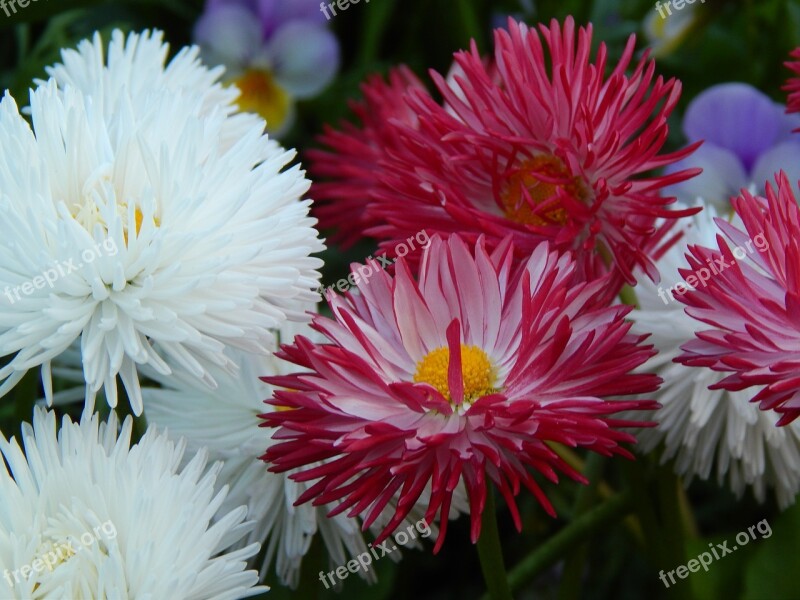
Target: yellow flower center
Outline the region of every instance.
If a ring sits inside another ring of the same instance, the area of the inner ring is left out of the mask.
[[[52,572],[61,565],[69,561],[71,557],[76,555],[73,545],[65,543],[48,543],[41,546],[36,556],[39,562],[44,564],[47,571]],[[35,583],[33,587],[32,591],[36,591],[40,587],[40,583]]]
[[[236,102],[241,112],[255,113],[266,119],[269,131],[278,131],[290,116],[292,103],[289,95],[277,84],[272,76],[268,71],[257,69],[250,69],[232,82],[242,92]]]
[[[96,202],[92,198],[87,198],[83,203],[77,203],[73,204],[71,212],[73,216],[87,231],[92,232],[96,224],[100,224],[103,229],[107,232],[108,226],[101,214]],[[127,246],[130,226],[128,222],[128,206],[127,202],[120,202],[118,208],[118,213],[122,221],[124,240]],[[137,206],[134,210],[134,225],[137,237],[140,232],[144,217],[142,212]],[[157,227],[161,224],[156,216],[153,221]]]
[[[496,379],[495,370],[489,358],[483,350],[476,346],[468,346],[461,344],[462,377],[465,402],[471,402],[481,397],[497,391],[494,387]],[[448,370],[450,362],[450,351],[448,347],[442,347],[432,351],[419,361],[413,378],[415,383],[427,383],[439,391],[448,401],[452,401],[448,380]]]
[[[583,202],[587,195],[580,179],[571,175],[563,163],[555,156],[543,155],[525,161],[511,174],[500,193],[500,204],[507,218],[520,224],[541,226],[566,224],[569,214],[559,202],[559,194],[566,194]]]

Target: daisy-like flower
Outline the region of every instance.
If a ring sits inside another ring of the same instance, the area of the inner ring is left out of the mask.
[[[667,210],[673,199],[660,196],[661,187],[684,180],[699,171],[690,170],[665,176],[642,176],[692,153],[691,147],[672,154],[659,154],[667,134],[667,119],[679,98],[680,82],[655,77],[655,65],[645,57],[626,75],[635,51],[635,38],[631,36],[618,63],[606,78],[607,50],[602,43],[594,62],[590,62],[592,27],[577,29],[571,17],[561,26],[556,21],[536,29],[509,20],[509,31],[496,29],[494,60],[484,61],[476,48],[455,54],[456,75],[449,81],[437,73],[431,74],[444,101],[441,105],[413,85],[395,105],[402,101],[414,112],[415,120],[395,119],[382,126],[390,132],[363,133],[343,131],[350,137],[350,149],[340,137],[332,149],[358,155],[366,137],[389,138],[389,148],[373,159],[376,185],[369,193],[367,223],[378,222],[365,233],[380,239],[386,252],[418,230],[421,221],[431,233],[458,233],[471,242],[483,233],[491,247],[510,234],[522,257],[529,256],[535,246],[546,239],[559,251],[574,251],[582,279],[592,279],[612,270],[633,283],[632,269],[638,264],[654,275],[649,246],[657,218],[676,218],[690,213]],[[353,186],[352,171],[343,171],[328,189],[328,201],[336,203],[360,189]]]
[[[351,103],[351,109],[361,123],[360,127],[345,122],[339,131],[326,124],[324,133],[319,139],[329,150],[315,149],[307,152],[313,181],[312,194],[318,203],[314,210],[322,228],[330,228],[333,232],[331,240],[341,242],[345,248],[361,239],[365,230],[380,223],[368,210],[373,191],[380,187],[381,175],[377,167],[384,155],[401,146],[400,129],[392,124],[398,121],[415,130],[418,126],[417,114],[405,103],[405,94],[410,90],[426,91],[424,85],[407,67],[401,66],[391,71],[387,81],[377,74],[361,86],[363,100]]]
[[[114,414],[103,424],[95,414],[75,424],[65,417],[57,435],[55,414],[37,407],[32,426],[23,424],[22,443],[0,437],[0,492],[4,501],[0,519],[0,598],[34,600],[49,598],[154,598],[235,600],[267,591],[257,586],[257,572],[246,570],[246,561],[258,551],[258,543],[236,550],[229,549],[249,530],[245,507],[221,513],[226,491],[215,492],[214,486],[220,463],[207,470],[205,454],[197,454],[183,469],[178,469],[185,447],[150,429],[138,444],[131,447],[132,418],[127,417],[120,431]]]
[[[328,28],[318,0],[207,0],[205,10],[195,27],[195,40],[201,46],[205,60],[210,64],[223,64],[227,71],[225,82],[235,85],[241,92],[238,104],[242,110],[258,113],[265,119],[271,135],[281,135],[289,129],[294,121],[296,101],[316,96],[329,84],[338,71],[340,59],[339,42]]]
[[[784,91],[788,92],[787,107],[786,111],[789,113],[796,113],[800,112],[800,46],[790,53],[791,60],[784,63],[786,67],[794,73],[794,76],[790,77],[783,88]]]
[[[163,33],[157,30],[126,34],[118,30],[113,30],[108,48],[98,31],[91,40],[82,40],[75,49],[65,49],[61,51],[62,62],[46,68],[47,73],[62,89],[68,86],[79,90],[92,98],[93,109],[101,112],[107,121],[112,122],[117,118],[120,110],[130,110],[138,121],[158,109],[162,90],[197,98],[200,104],[198,116],[206,116],[213,112],[227,115],[220,142],[226,149],[250,131],[264,129],[263,120],[257,115],[239,112],[236,103],[240,93],[237,88],[224,86],[220,81],[225,69],[221,66],[209,69],[200,60],[198,46],[184,47],[167,63],[170,47],[163,39]],[[36,80],[37,85],[46,85],[46,81]]]
[[[800,120],[785,115],[784,106],[775,102],[756,88],[743,83],[725,83],[713,86],[700,94],[689,104],[682,122],[683,132],[690,143],[703,142],[702,146],[691,156],[667,167],[666,172],[675,172],[692,167],[702,168],[703,172],[696,177],[668,188],[668,193],[676,195],[683,203],[692,204],[699,198],[714,205],[722,215],[731,212],[730,198],[737,195],[743,187],[754,193],[762,193],[766,182],[783,168],[795,182],[800,176],[800,138],[791,134],[793,128],[800,124]]]
[[[653,354],[639,336],[628,334],[627,307],[599,305],[596,298],[605,282],[573,283],[575,267],[571,257],[552,252],[542,243],[523,264],[514,264],[512,246],[506,239],[490,255],[481,237],[473,253],[457,235],[445,240],[435,237],[423,254],[418,282],[413,279],[405,258],[397,262],[395,279],[381,270],[357,293],[328,297],[335,318],[315,317],[312,326],[330,341],[321,345],[301,336],[291,345],[283,345],[280,356],[312,372],[268,378],[278,388],[272,403],[287,409],[263,415],[267,425],[280,427],[264,457],[276,472],[302,468],[292,479],[313,483],[299,499],[317,504],[339,503],[333,514],[362,515],[368,527],[394,498],[397,506],[377,541],[389,536],[430,485],[425,521],[432,523],[438,517],[441,528],[435,551],[443,544],[454,488],[463,481],[469,501],[472,540],[478,540],[488,481],[494,483],[505,497],[517,526],[522,526],[514,498],[523,483],[552,515],[552,508],[534,474],[556,482],[558,470],[577,480],[583,480],[546,443],[553,442],[584,447],[606,455],[631,455],[619,445],[634,438],[616,427],[635,423],[612,416],[619,411],[652,409],[655,403],[641,400],[605,400],[607,396],[647,393],[657,388],[657,376],[628,374]]]
[[[145,388],[143,392],[149,423],[166,428],[171,436],[185,438],[190,454],[206,447],[211,459],[225,461],[218,479],[230,488],[221,512],[242,505],[248,506],[248,518],[256,524],[241,544],[261,543],[266,550],[259,574],[264,578],[271,563],[283,584],[295,587],[299,580],[302,559],[308,551],[315,535],[320,535],[326,545],[330,567],[335,568],[367,550],[358,522],[343,515],[327,518],[326,513],[334,507],[293,506],[309,484],[292,481],[287,474],[272,474],[259,458],[263,453],[265,441],[269,442],[269,432],[263,428],[259,415],[272,407],[263,402],[273,396],[274,388],[259,380],[260,376],[290,373],[294,366],[273,356],[263,357],[237,352],[233,357],[242,370],[234,377],[219,370],[214,374],[220,386],[213,392],[193,377],[181,374],[169,377],[155,375],[163,389]],[[281,341],[291,342],[297,330],[313,337],[319,335],[308,327],[285,326],[281,331]],[[362,575],[374,581],[374,572],[358,571]]]
[[[215,386],[207,368],[212,363],[234,373],[236,366],[223,352],[227,346],[268,355],[273,339],[270,329],[280,327],[288,319],[306,319],[296,303],[315,300],[321,260],[309,256],[323,247],[308,213],[310,202],[300,200],[310,186],[299,166],[283,169],[295,156],[267,138],[261,126],[248,129],[233,141],[226,110],[209,111],[203,94],[159,87],[132,96],[120,93],[114,112],[103,110],[100,99],[67,84],[62,90],[55,79],[31,93],[32,128],[8,94],[0,103],[0,241],[0,356],[9,357],[0,371],[0,395],[12,388],[29,369],[41,366],[46,397],[52,401],[51,361],[79,339],[86,385],[86,408],[91,412],[96,392],[103,387],[111,407],[117,404],[116,379],[119,374],[136,415],[143,411],[137,366],[147,364],[164,375],[172,371],[165,361]],[[131,105],[146,100],[148,111]]]
[[[635,289],[639,308],[630,313],[635,333],[653,333],[648,339],[659,352],[639,368],[643,372],[655,372],[665,381],[654,397],[662,406],[652,418],[659,424],[654,428],[643,429],[638,436],[641,452],[649,452],[664,442],[663,462],[675,457],[675,471],[689,481],[694,477],[708,479],[713,469],[721,486],[727,480],[734,493],[740,497],[747,486],[751,486],[757,499],[764,502],[767,488],[774,488],[780,507],[792,504],[800,487],[800,421],[781,429],[773,426],[779,415],[772,410],[761,410],[749,401],[751,396],[745,391],[731,391],[714,387],[725,375],[705,367],[692,368],[672,361],[681,353],[680,346],[694,337],[699,323],[684,313],[684,305],[675,299],[687,288],[682,285],[679,269],[685,265],[684,253],[688,245],[713,246],[720,231],[715,222],[716,210],[708,205],[702,212],[681,226],[683,238],[656,262],[662,277],[662,285],[657,285],[642,275]]]
[[[696,332],[696,338],[682,346],[683,352],[676,360],[685,365],[705,367],[729,374],[711,388],[738,391],[747,390],[762,410],[772,409],[781,415],[777,425],[788,425],[800,414],[800,327],[797,316],[800,312],[799,268],[800,262],[800,212],[789,179],[782,173],[776,177],[777,189],[768,183],[765,198],[755,197],[746,190],[732,201],[735,212],[742,219],[743,229],[719,219],[717,224],[734,248],[720,235],[717,239],[717,247],[689,246],[689,268],[680,270],[685,279],[694,278],[705,283],[687,291],[677,298],[687,306],[686,314],[710,327]]]

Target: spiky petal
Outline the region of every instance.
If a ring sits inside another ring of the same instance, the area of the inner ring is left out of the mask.
[[[701,276],[701,269],[710,270],[713,266],[718,273],[706,278],[706,283],[680,296],[679,300],[687,305],[686,314],[711,327],[696,333],[696,339],[682,346],[684,353],[675,360],[687,365],[708,367],[731,374],[712,387],[735,391],[752,388],[754,402],[758,402],[761,409],[772,409],[781,414],[778,425],[787,425],[800,415],[800,262],[800,213],[790,181],[782,172],[776,179],[777,188],[767,184],[766,198],[755,197],[745,190],[731,202],[744,225],[744,231],[723,220],[716,221],[733,247],[720,235],[717,239],[718,248],[689,246],[689,268],[681,271],[684,278]]]
[[[656,376],[628,374],[653,354],[640,337],[628,334],[627,307],[598,305],[597,298],[605,282],[574,283],[575,265],[572,258],[539,245],[522,265],[512,262],[514,247],[506,240],[489,252],[482,237],[473,251],[457,234],[444,240],[436,236],[424,252],[418,282],[412,276],[405,259],[398,260],[395,278],[382,271],[361,286],[360,293],[328,297],[335,318],[315,317],[312,326],[330,341],[323,345],[301,337],[282,348],[281,356],[311,372],[267,379],[280,389],[271,403],[290,409],[262,415],[268,425],[280,427],[264,457],[276,472],[305,467],[294,479],[314,482],[299,501],[338,502],[337,512],[363,516],[367,527],[395,496],[397,509],[378,539],[388,536],[418,500],[425,486],[432,486],[425,519],[430,523],[438,517],[441,530],[435,550],[443,543],[454,488],[463,480],[469,497],[472,541],[477,540],[489,481],[504,495],[518,527],[522,525],[514,498],[524,484],[552,515],[553,510],[534,474],[556,483],[559,471],[577,480],[583,479],[546,444],[550,442],[584,447],[605,455],[630,453],[619,445],[633,438],[615,427],[632,424],[612,416],[620,410],[655,408],[653,402],[605,400],[610,396],[652,392],[660,381]],[[306,468],[316,461],[327,461],[324,465]]]
[[[696,144],[672,154],[660,154],[668,131],[667,120],[680,97],[680,82],[656,77],[654,63],[645,56],[634,65],[635,37],[630,37],[619,62],[606,77],[607,51],[603,43],[591,62],[592,26],[577,29],[571,17],[561,25],[556,21],[534,28],[510,20],[508,30],[496,30],[494,59],[486,62],[475,48],[455,54],[455,75],[447,80],[435,72],[431,75],[444,100],[441,105],[417,85],[391,87],[371,96],[366,103],[375,113],[410,114],[375,125],[365,118],[361,129],[348,127],[338,134],[328,132],[322,140],[341,156],[340,165],[352,160],[359,168],[342,168],[324,188],[330,212],[355,210],[361,197],[366,216],[350,213],[350,218],[371,225],[365,234],[380,239],[387,253],[418,230],[422,222],[430,233],[458,233],[471,242],[483,233],[491,248],[510,234],[522,257],[529,256],[535,246],[546,239],[558,250],[575,252],[580,276],[587,281],[610,271],[633,283],[632,269],[639,265],[655,278],[650,243],[659,216],[671,220],[694,212],[668,210],[673,198],[660,196],[660,189],[699,173],[695,168],[663,176],[643,175],[690,155]],[[364,152],[365,140],[385,140],[386,146]],[[317,164],[326,154],[315,154]]]

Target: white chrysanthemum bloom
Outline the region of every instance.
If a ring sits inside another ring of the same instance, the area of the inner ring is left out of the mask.
[[[61,90],[53,80],[31,93],[32,129],[20,115],[15,101],[7,94],[0,104],[0,332],[0,356],[13,356],[0,371],[0,396],[13,387],[29,369],[41,366],[47,399],[52,402],[51,361],[79,338],[86,386],[86,410],[92,411],[95,395],[102,387],[111,406],[117,405],[116,379],[119,374],[136,415],[143,411],[137,368],[146,364],[165,376],[178,368],[214,387],[211,364],[235,374],[236,366],[223,351],[230,346],[254,353],[268,354],[274,340],[271,331],[288,319],[305,319],[297,303],[316,300],[320,261],[310,255],[323,249],[309,211],[310,201],[300,201],[310,185],[300,167],[284,168],[296,155],[268,139],[260,127],[247,129],[233,142],[229,135],[229,119],[224,110],[206,110],[207,95],[157,87],[134,98],[121,92],[111,114],[98,109],[96,98],[69,86]],[[133,108],[136,103],[146,103],[151,109]]]
[[[167,428],[171,435],[185,437],[190,451],[207,448],[212,459],[226,461],[218,480],[229,486],[230,491],[223,507],[228,508],[244,505],[248,507],[248,518],[255,521],[255,527],[242,543],[262,542],[266,550],[261,572],[262,579],[274,560],[276,574],[282,583],[294,587],[298,584],[302,559],[309,549],[314,535],[320,534],[326,546],[331,568],[336,568],[367,549],[358,521],[339,514],[329,519],[326,515],[335,505],[317,507],[307,504],[295,507],[294,503],[310,484],[294,482],[289,477],[290,473],[274,474],[260,458],[270,443],[270,430],[261,427],[260,414],[275,409],[263,401],[272,397],[273,387],[259,380],[260,376],[283,374],[295,366],[274,357],[261,357],[239,352],[231,355],[241,366],[239,376],[233,377],[215,370],[219,387],[212,391],[190,376],[179,374],[169,377],[152,374],[164,387],[160,389],[144,388],[143,393],[149,424]],[[318,335],[306,325],[302,329],[288,325],[281,330],[282,342],[291,342],[296,331],[315,339]],[[374,572],[359,570],[360,575],[374,581]]]
[[[184,468],[178,469],[185,447],[150,429],[138,444],[130,446],[132,419],[127,417],[119,433],[118,421],[112,413],[107,423],[100,423],[96,414],[74,423],[65,417],[57,435],[55,414],[37,407],[32,426],[24,423],[22,433],[23,452],[17,440],[0,438],[0,451],[8,466],[0,462],[0,495],[3,507],[0,516],[0,597],[7,599],[79,598],[110,599],[234,599],[248,597],[267,590],[259,586],[256,571],[245,571],[247,560],[258,551],[257,543],[237,550],[230,549],[252,526],[245,520],[246,508],[242,506],[226,514],[220,507],[225,503],[225,490],[214,492],[219,463],[206,470],[206,454],[198,453]]]
[[[707,389],[727,375],[707,368],[688,367],[671,361],[681,353],[680,346],[694,338],[699,323],[684,314],[684,305],[673,298],[682,288],[671,292],[672,287],[683,280],[677,269],[689,266],[683,254],[690,243],[716,248],[716,235],[720,232],[713,219],[718,216],[713,206],[705,206],[703,211],[691,219],[682,222],[684,237],[656,263],[663,280],[657,286],[647,276],[640,276],[635,290],[640,308],[631,312],[629,316],[634,322],[633,330],[639,333],[653,333],[649,340],[659,352],[639,369],[643,372],[655,372],[665,380],[655,398],[663,405],[652,418],[659,423],[655,428],[642,430],[638,435],[641,451],[649,452],[662,442],[665,446],[662,462],[675,458],[675,471],[689,480],[695,476],[706,480],[715,469],[718,482],[723,486],[726,476],[733,491],[739,497],[749,485],[760,502],[764,500],[767,486],[774,488],[780,507],[792,504],[800,487],[800,421],[780,428],[774,426],[779,416],[770,410],[762,410],[750,401],[751,393]]]
[[[228,117],[223,133],[224,146],[228,146],[253,129],[264,130],[266,124],[259,116],[248,113],[239,113],[236,102],[240,93],[238,89],[221,83],[225,67],[208,68],[200,61],[200,49],[196,46],[183,47],[167,64],[169,45],[163,41],[163,32],[157,30],[126,34],[119,30],[113,30],[107,53],[104,42],[98,31],[92,39],[80,42],[76,49],[65,49],[61,51],[62,62],[45,69],[61,88],[72,87],[93,98],[95,109],[100,111],[108,122],[114,120],[122,105],[129,104],[136,118],[145,118],[150,111],[157,109],[162,91],[197,97],[200,101],[199,115],[204,116],[217,112]],[[44,81],[36,80],[37,85],[45,85]]]

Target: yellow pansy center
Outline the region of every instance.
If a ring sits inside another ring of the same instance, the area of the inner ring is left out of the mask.
[[[541,226],[552,225],[564,225],[568,219],[568,213],[559,201],[559,195],[565,194],[578,199],[585,199],[586,195],[580,179],[571,175],[561,160],[553,156],[543,155],[525,161],[509,176],[500,193],[500,204],[507,218],[520,224]]]
[[[290,117],[292,103],[290,97],[276,82],[268,71],[259,69],[251,69],[246,71],[232,82],[242,92],[236,102],[241,112],[255,113],[266,119],[269,131],[278,131],[281,127]]]
[[[465,402],[470,402],[496,391],[494,387],[496,379],[495,370],[489,358],[483,350],[474,345],[468,346],[461,344],[462,378]],[[450,351],[448,347],[441,347],[432,351],[417,363],[416,369],[413,380],[417,383],[427,383],[439,391],[448,401],[452,401],[448,380],[448,372],[450,361]]]

